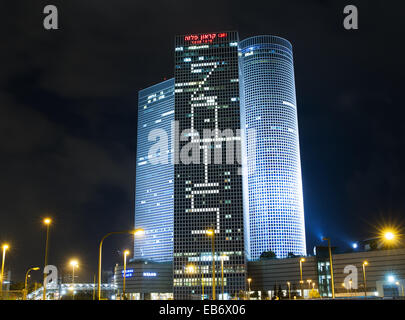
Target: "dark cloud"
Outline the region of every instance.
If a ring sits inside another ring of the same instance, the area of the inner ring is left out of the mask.
[[[369,226],[363,222],[376,213],[392,212],[401,217],[405,209],[402,164],[404,160],[403,106],[401,92],[404,86],[404,47],[401,41],[404,28],[403,7],[401,3],[377,1],[350,1],[360,9],[359,31],[345,31],[342,26],[344,1],[329,0],[293,1],[141,1],[118,0],[22,1],[3,1],[0,5],[0,31],[4,47],[0,52],[0,240],[8,240],[13,244],[8,259],[10,266],[19,278],[28,266],[42,264],[45,238],[40,219],[48,213],[54,217],[56,224],[52,227],[51,262],[62,268],[72,255],[81,260],[83,277],[90,282],[96,267],[98,241],[105,232],[133,226],[134,202],[137,90],[172,76],[174,35],[217,30],[238,30],[241,38],[259,34],[273,34],[285,37],[293,43],[294,50],[308,244],[309,248],[320,240],[318,236],[328,234],[341,246],[348,240],[369,235]],[[121,259],[117,251],[132,245],[129,237],[110,238],[105,245],[105,265],[110,267]],[[42,26],[43,8],[47,4],[56,4],[59,10],[60,31],[45,31]]]

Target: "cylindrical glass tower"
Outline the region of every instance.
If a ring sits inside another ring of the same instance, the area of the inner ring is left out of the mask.
[[[305,229],[300,156],[292,46],[287,40],[273,36],[256,36],[241,41],[239,45],[240,67],[241,115],[241,124],[246,132],[243,145],[245,167],[244,184],[248,191],[245,195],[245,211],[248,211],[245,231],[248,236],[248,258],[252,260],[259,259],[261,254],[266,251],[274,251],[279,258],[286,257],[291,253],[295,255],[306,255]]]

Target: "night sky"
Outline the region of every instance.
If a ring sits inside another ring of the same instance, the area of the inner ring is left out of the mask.
[[[313,246],[320,243],[320,236],[330,236],[333,244],[345,249],[353,241],[373,236],[379,223],[403,223],[405,214],[404,127],[404,5],[397,1],[312,0],[254,1],[209,1],[57,0],[19,0],[0,2],[0,31],[2,43],[0,57],[0,241],[8,241],[12,245],[6,260],[6,269],[11,268],[13,281],[22,281],[26,270],[33,266],[44,266],[45,229],[41,222],[48,214],[54,221],[51,230],[49,263],[58,266],[60,273],[68,272],[67,263],[73,256],[80,261],[79,281],[91,282],[97,267],[98,244],[104,233],[132,228],[134,221],[135,165],[137,121],[137,91],[173,76],[174,35],[178,34],[238,30],[241,39],[254,35],[267,34],[282,36],[292,42],[294,55],[308,253],[312,253]],[[123,249],[132,249],[131,236],[114,236],[105,241],[103,267],[112,270],[115,263],[121,262]],[[43,28],[43,7],[52,3],[59,8],[59,30],[49,32]],[[343,7],[348,4],[356,4],[359,10],[359,30],[348,31],[343,28]]]

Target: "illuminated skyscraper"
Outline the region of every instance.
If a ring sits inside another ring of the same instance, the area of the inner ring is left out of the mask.
[[[263,252],[271,250],[276,253],[278,257],[285,257],[290,253],[298,255],[306,255],[305,230],[302,185],[299,140],[292,47],[287,40],[273,36],[256,36],[241,41],[239,45],[240,51],[241,93],[241,118],[242,128],[246,128],[247,135],[244,141],[244,151],[247,158],[247,174],[244,178],[244,186],[248,192],[248,196],[245,200],[248,206],[249,220],[246,229],[249,252],[248,258],[253,260],[258,259]]]
[[[237,152],[240,141],[240,120],[238,58],[238,34],[234,31],[217,33],[177,36],[175,40],[175,119],[178,123],[179,141],[175,142],[179,151],[175,165],[174,230],[174,291],[175,299],[184,299],[201,298],[201,282],[204,278],[205,296],[213,297],[211,289],[213,277],[212,237],[207,234],[207,230],[211,229],[215,231],[214,252],[216,293],[217,299],[221,293],[221,255],[224,259],[224,294],[236,294],[245,289],[246,268],[244,250],[242,182]],[[191,149],[198,150],[191,163],[186,159],[192,153]],[[228,161],[227,155],[232,155],[235,149],[235,161]],[[222,161],[212,155],[220,153]],[[209,137],[204,133],[209,130]],[[194,268],[187,268],[191,263]]]
[[[134,258],[150,260],[158,262],[173,260],[173,213],[174,171],[171,148],[171,126],[174,119],[174,78],[139,91],[138,106],[138,131],[137,140],[135,214],[135,227],[145,229],[145,235],[136,239],[134,246]],[[165,145],[164,149],[156,149],[152,147],[159,141]]]

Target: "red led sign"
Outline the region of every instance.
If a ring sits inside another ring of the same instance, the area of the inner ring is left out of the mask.
[[[207,34],[193,35],[188,35],[184,37],[184,40],[190,42],[192,43],[190,44],[196,44],[211,43],[217,38],[223,38],[227,37],[227,33],[211,33]]]

